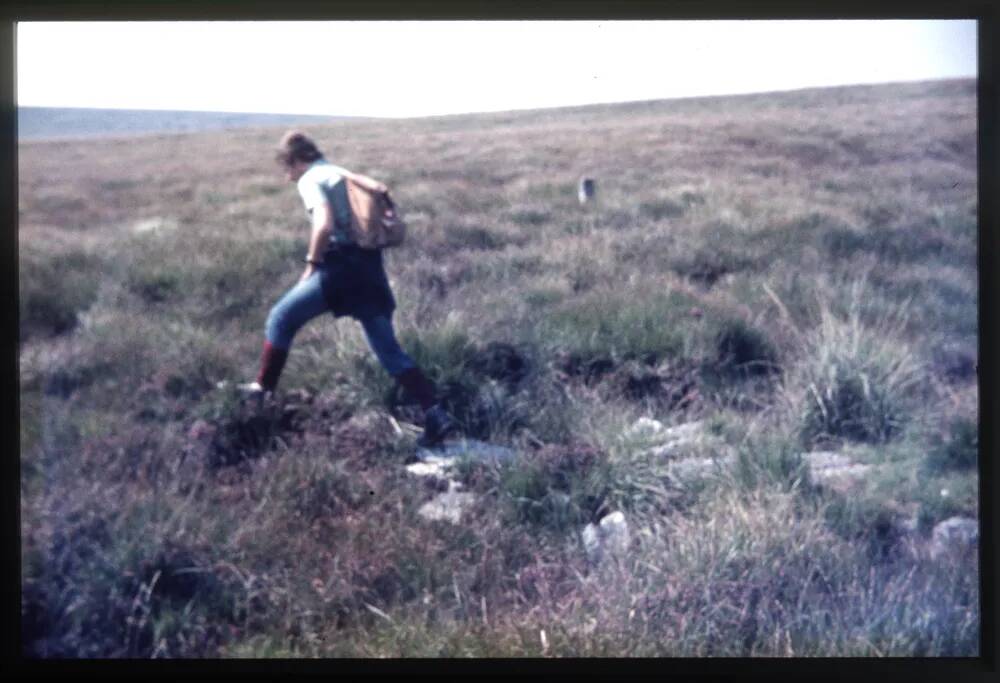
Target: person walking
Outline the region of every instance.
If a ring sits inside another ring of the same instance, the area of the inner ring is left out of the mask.
[[[456,423],[437,400],[435,386],[399,345],[393,328],[392,317],[396,304],[385,272],[381,250],[358,247],[351,235],[351,212],[345,181],[346,170],[329,162],[310,138],[300,131],[289,131],[281,138],[276,158],[283,168],[288,181],[295,183],[310,219],[312,228],[305,259],[305,267],[297,283],[271,308],[267,319],[259,372],[256,381],[238,386],[245,394],[264,395],[275,390],[295,335],[307,322],[328,311],[338,318],[348,315],[361,323],[369,346],[382,366],[420,405],[424,413],[424,431],[418,442],[422,447],[435,445],[456,428]],[[379,182],[360,174],[350,173],[353,180],[374,191],[384,192],[388,189]]]

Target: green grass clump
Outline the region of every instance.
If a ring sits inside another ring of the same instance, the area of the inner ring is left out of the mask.
[[[551,532],[564,532],[587,523],[605,506],[607,461],[605,456],[594,448],[586,445],[553,445],[521,455],[513,465],[499,469],[496,484],[501,503],[514,522],[543,528]]]
[[[760,329],[739,318],[731,318],[720,321],[719,328],[714,337],[716,352],[716,367],[728,376],[756,376],[770,374],[777,370],[778,351],[765,333]]]
[[[541,324],[539,332],[541,343],[554,354],[564,353],[583,362],[600,359],[612,359],[616,361],[636,359],[652,363],[665,358],[681,356],[695,351],[693,340],[700,327],[687,318],[687,312],[697,303],[692,297],[677,290],[665,293],[653,292],[645,294],[611,291],[602,288],[555,309]]]
[[[732,478],[740,488],[750,491],[766,488],[775,488],[788,491],[804,488],[808,481],[808,473],[793,438],[781,435],[769,435],[762,437],[747,438],[736,450],[736,457],[732,472]]]
[[[30,247],[20,251],[19,272],[19,340],[23,342],[33,337],[44,337],[63,334],[72,330],[78,324],[79,314],[90,306],[96,298],[102,277],[103,263],[101,258],[83,249],[71,249],[61,253],[45,254]]]
[[[737,250],[727,246],[714,244],[697,248],[690,253],[673,259],[671,265],[675,272],[699,284],[710,286],[714,284],[723,276],[752,268],[755,264],[752,258],[748,257],[743,250]]]
[[[865,442],[885,442],[899,433],[915,411],[915,397],[923,378],[919,364],[888,321],[881,329],[871,329],[861,323],[857,295],[845,320],[824,309],[819,327],[805,339],[802,357],[792,372],[789,386],[798,391],[796,405],[799,415],[802,439],[808,444],[830,439],[843,438]]]
[[[960,416],[950,424],[949,431],[947,438],[938,438],[927,455],[925,461],[926,468],[933,472],[944,472],[956,470],[971,470],[977,466],[979,455],[978,422]]]
[[[519,207],[510,212],[510,220],[517,225],[532,228],[546,224],[551,220],[551,213],[543,208],[525,207]]]
[[[178,519],[170,515],[170,507],[152,498],[132,500],[117,516],[111,517],[82,505],[66,511],[55,524],[50,544],[28,552],[27,562],[33,576],[54,580],[29,582],[21,603],[28,627],[24,640],[27,654],[44,657],[147,657],[156,652],[165,656],[182,651],[195,656],[209,655],[218,644],[221,627],[234,616],[235,595],[203,565],[202,551],[170,541]]]
[[[977,518],[979,514],[979,491],[976,479],[954,472],[935,475],[926,475],[919,477],[919,487],[915,493],[917,508],[917,520],[920,531],[928,534],[934,525],[951,517],[958,516]]]
[[[502,248],[506,243],[502,235],[483,227],[475,226],[456,225],[447,227],[445,232],[448,246],[454,249],[489,250],[497,250]]]
[[[685,204],[674,201],[670,199],[662,199],[658,200],[653,200],[640,203],[639,208],[640,214],[654,221],[658,221],[668,218],[678,217],[684,214],[686,209]]]

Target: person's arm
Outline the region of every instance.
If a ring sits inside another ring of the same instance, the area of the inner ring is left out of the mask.
[[[314,263],[308,263],[299,281],[307,280],[316,269],[315,263],[321,263],[324,257],[333,224],[333,216],[329,203],[323,202],[312,209],[312,229],[306,259]]]
[[[370,177],[358,173],[350,172],[351,178],[368,189],[374,192],[379,192],[383,193],[388,191],[388,187],[384,184]]]

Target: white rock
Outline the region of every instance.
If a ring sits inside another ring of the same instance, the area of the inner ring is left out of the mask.
[[[468,458],[496,462],[507,461],[516,457],[517,453],[513,449],[476,440],[465,439],[446,444],[442,447],[433,449],[419,448],[415,454],[422,462],[456,462],[461,458]]]
[[[630,427],[626,431],[627,436],[633,438],[644,438],[642,439],[654,438],[661,435],[667,431],[666,427],[660,422],[654,419],[646,417],[641,417]]]
[[[470,493],[460,492],[456,490],[455,482],[450,482],[448,491],[440,494],[430,501],[426,503],[418,510],[418,514],[426,519],[436,521],[448,521],[457,525],[461,520],[462,513],[475,502],[475,496]]]
[[[964,517],[952,517],[936,525],[933,530],[929,548],[931,558],[939,559],[949,555],[961,555],[973,548],[978,543],[979,535],[979,524],[977,520]]]
[[[644,455],[659,458],[677,457],[685,447],[699,443],[705,436],[703,429],[704,421],[696,421],[653,432],[647,424],[644,431],[639,430],[636,434],[641,434],[650,441],[654,441],[656,445],[644,451]],[[640,419],[633,428],[639,425]]]
[[[585,550],[589,559],[595,563],[606,557],[620,557],[624,555],[628,548],[630,536],[627,522],[623,512],[615,511],[602,518],[598,524],[587,524],[582,531],[582,538]]]
[[[825,484],[834,488],[844,490],[849,488],[864,478],[872,468],[872,465],[855,463],[843,454],[834,452],[811,452],[802,455],[803,460],[807,463],[812,480],[817,483]]]
[[[669,466],[669,473],[683,480],[689,480],[720,472],[734,461],[732,455],[718,458],[684,458],[673,461]]]
[[[461,492],[462,484],[450,478],[455,467],[459,461],[468,458],[496,462],[509,460],[516,456],[515,450],[476,440],[462,440],[434,449],[419,448],[416,454],[419,461],[406,466],[406,471],[414,476],[439,478],[448,481],[448,490],[426,503],[418,510],[418,514],[429,520],[443,520],[458,524],[462,514],[475,500],[474,494]]]
[[[703,421],[696,421],[675,426],[666,430],[664,436],[670,440],[685,441],[696,441],[703,433]]]
[[[809,465],[811,469],[818,470],[843,467],[853,464],[851,460],[841,453],[825,451],[819,451],[802,454],[802,457]]]
[[[609,551],[614,554],[619,556],[625,553],[628,547],[629,539],[629,529],[624,514],[619,511],[615,511],[601,519],[599,524],[605,547]]]
[[[431,461],[429,462],[417,462],[406,466],[406,471],[416,476],[447,478],[448,473],[452,468],[453,463],[449,462],[439,462]]]
[[[590,523],[584,527],[582,534],[582,538],[585,550],[589,559],[595,562],[600,559],[601,553],[601,534],[597,525]]]
[[[406,466],[406,471],[414,476],[448,479],[457,463],[464,458],[471,458],[496,462],[509,460],[516,456],[516,452],[511,449],[475,440],[465,440],[449,444],[442,448],[435,449],[419,448],[415,454],[420,461]]]
[[[176,221],[168,218],[160,217],[155,217],[143,220],[133,224],[132,231],[138,234],[147,233],[153,233],[169,231],[176,229],[177,225]]]

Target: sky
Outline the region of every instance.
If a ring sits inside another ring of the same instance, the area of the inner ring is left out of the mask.
[[[268,22],[22,22],[17,25],[17,101],[19,106],[76,107],[403,117],[569,106],[586,104],[790,90],[811,87],[977,77],[977,26],[975,20],[723,20],[677,21],[635,21],[380,21]]]

